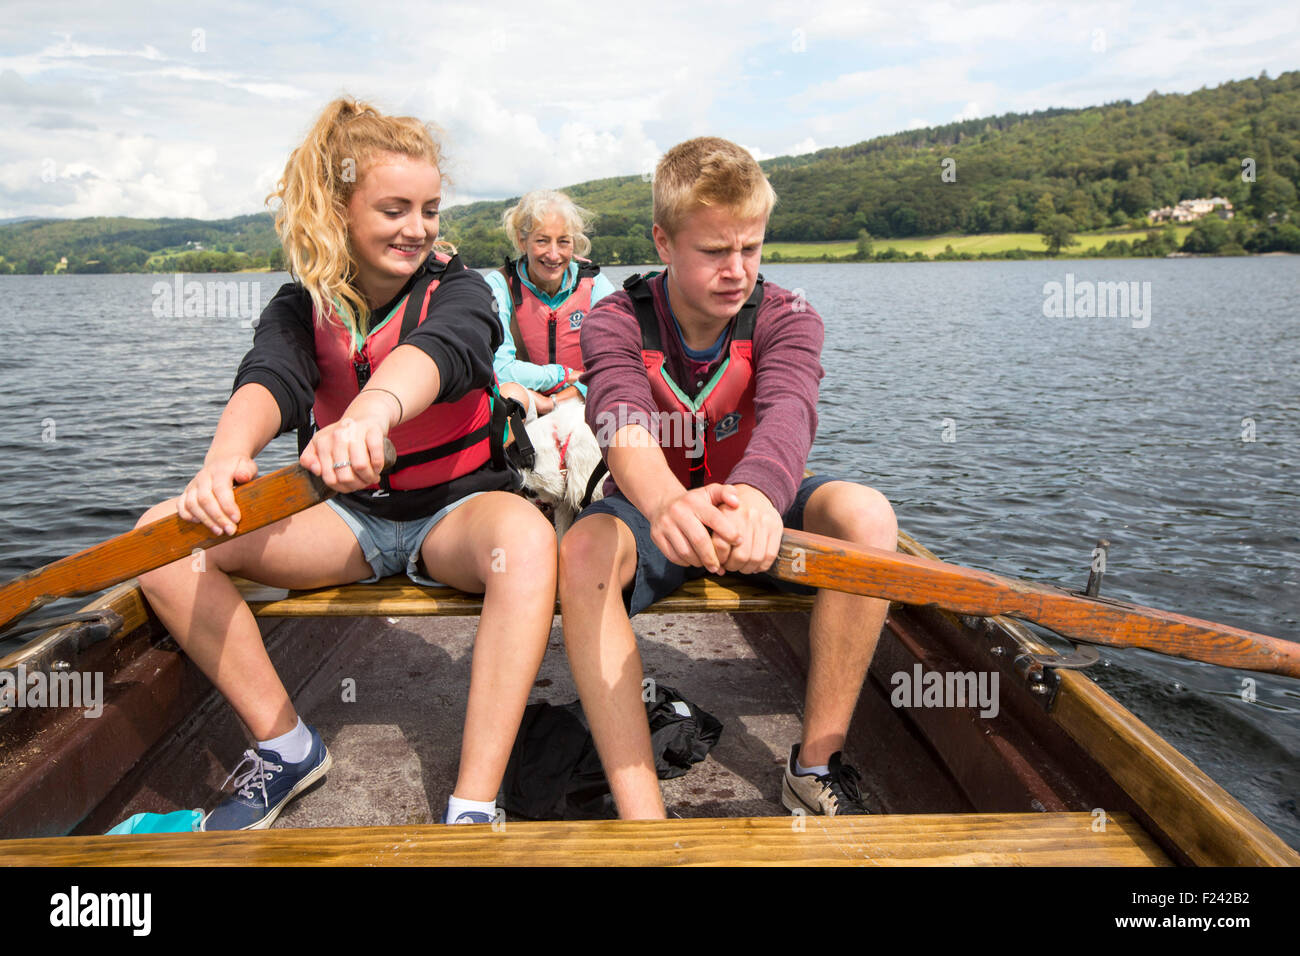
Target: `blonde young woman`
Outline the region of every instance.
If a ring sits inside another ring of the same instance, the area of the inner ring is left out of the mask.
[[[276,224],[296,282],[284,286],[265,309],[202,467],[180,497],[151,508],[142,523],[173,511],[220,534],[234,534],[240,519],[231,488],[256,476],[255,456],[272,438],[313,418],[316,428],[299,461],[342,494],[283,521],[209,549],[203,574],[183,560],[143,576],[140,583],[152,607],[184,649],[230,702],[257,743],[233,774],[235,792],[204,818],[204,829],[268,828],[286,803],[325,774],[332,762],[321,735],[299,718],[264,648],[255,619],[229,578],[236,575],[277,587],[301,589],[358,581],[404,572],[419,582],[435,580],[485,596],[475,643],[459,770],[445,822],[488,822],[523,710],[546,647],[555,595],[556,556],[553,530],[532,505],[512,492],[518,480],[495,446],[501,403],[491,365],[501,331],[485,281],[454,258],[434,253],[442,194],[439,147],[427,127],[414,118],[385,116],[366,104],[342,98],[329,105],[289,161],[275,195],[281,202]],[[395,469],[381,478],[383,438],[391,438],[400,454]],[[510,559],[497,571],[491,558],[495,548],[506,548]]]
[[[493,292],[504,336],[493,363],[499,379],[526,387],[530,415],[552,412],[556,401],[582,398],[586,390],[577,381],[582,371],[580,335],[582,321],[597,301],[615,291],[607,278],[599,274],[599,268],[581,257],[588,255],[591,244],[585,233],[592,215],[574,203],[566,194],[551,190],[535,190],[503,214],[503,227],[518,257],[486,277]]]

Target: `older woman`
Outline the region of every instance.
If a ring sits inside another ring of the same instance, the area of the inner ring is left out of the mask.
[[[579,340],[582,320],[597,301],[615,290],[597,267],[581,257],[590,252],[590,242],[585,234],[592,216],[561,192],[536,189],[504,213],[503,226],[519,257],[486,277],[494,295],[505,338],[495,355],[494,366],[500,382],[516,382],[528,390],[528,396],[538,415],[551,411],[556,401],[583,397],[586,389],[577,382],[583,366]]]

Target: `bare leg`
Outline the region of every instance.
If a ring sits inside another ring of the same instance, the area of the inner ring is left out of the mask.
[[[459,772],[453,795],[466,800],[492,801],[497,794],[531,689],[546,649],[553,617],[556,588],[556,544],[553,528],[534,506],[518,495],[494,491],[465,502],[436,524],[420,551],[430,577],[460,589],[485,595],[475,641]]]
[[[888,602],[829,590],[818,590],[810,619],[810,659],[800,760],[803,766],[825,765],[832,754],[841,749],[888,609]],[[865,486],[838,481],[825,484],[812,493],[805,510],[804,530],[834,537],[862,545],[893,550],[897,548],[897,523],[891,506],[881,493]]]
[[[575,523],[561,541],[559,571],[564,633],[571,669],[621,819],[649,819],[666,817],[653,759],[648,725],[641,695],[643,668],[621,591],[633,581],[637,560],[635,539],[626,524],[611,515],[595,514]]]
[[[185,558],[140,576],[140,586],[152,608],[178,643],[229,702],[255,739],[266,740],[293,730],[298,717],[267,653],[256,620],[229,577],[233,574],[276,587],[309,588],[356,581],[371,573],[352,532],[338,515],[323,503],[253,533],[210,547],[200,555]],[[139,525],[177,511],[176,499],[154,506],[140,520]]]

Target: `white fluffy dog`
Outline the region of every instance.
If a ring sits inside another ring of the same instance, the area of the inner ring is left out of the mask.
[[[583,498],[592,472],[602,465],[601,452],[595,436],[585,421],[585,406],[581,401],[571,400],[558,403],[552,412],[538,417],[525,427],[534,448],[535,458],[533,468],[524,472],[524,494],[552,508],[557,537],[562,537],[581,510]],[[603,497],[603,478],[598,484],[592,496],[593,501]]]

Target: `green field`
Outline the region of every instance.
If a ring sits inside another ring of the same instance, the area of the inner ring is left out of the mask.
[[[873,249],[877,255],[892,247],[908,255],[920,252],[929,257],[942,253],[949,244],[955,252],[966,252],[978,256],[981,252],[998,253],[1014,249],[1041,253],[1046,249],[1039,233],[1013,233],[977,235],[952,234],[913,239],[873,239]],[[824,255],[833,259],[849,259],[856,251],[856,241],[810,243],[776,242],[764,243],[763,255],[770,259],[773,253],[779,253],[784,260],[818,259]],[[1147,230],[1110,230],[1076,235],[1081,244],[1062,251],[1062,258],[1104,246],[1107,241],[1122,239],[1130,241],[1145,237]],[[1192,226],[1175,226],[1179,245],[1191,230]]]

